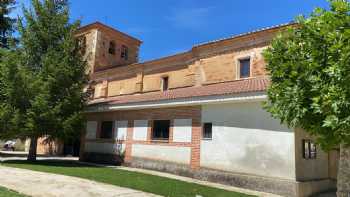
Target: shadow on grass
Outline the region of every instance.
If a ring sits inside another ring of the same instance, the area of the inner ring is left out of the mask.
[[[91,165],[79,162],[80,161],[64,160],[54,159],[50,159],[48,160],[39,160],[35,161],[19,160],[9,160],[1,162],[4,164],[25,165],[28,165],[26,164],[32,165],[45,166],[50,167],[48,166],[57,167],[81,167],[98,168],[102,168],[102,167],[94,165],[91,164]]]
[[[25,157],[23,158],[27,157],[27,154],[23,153],[15,153],[15,152],[10,154],[8,153],[0,152],[0,157],[6,158],[17,157]]]

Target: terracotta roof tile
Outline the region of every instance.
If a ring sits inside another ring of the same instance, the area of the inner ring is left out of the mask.
[[[115,104],[126,104],[144,102],[152,102],[168,100],[181,99],[197,97],[210,96],[226,95],[244,93],[265,91],[268,85],[269,80],[265,77],[261,78],[254,78],[213,84],[196,87],[189,87],[174,89],[163,92],[151,92],[140,94],[127,95],[112,97],[100,100],[96,100],[89,102],[90,105],[102,103]]]

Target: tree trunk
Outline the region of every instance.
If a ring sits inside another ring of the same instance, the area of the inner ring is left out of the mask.
[[[344,144],[341,144],[340,147],[340,155],[339,166],[337,182],[337,197],[350,197],[350,149],[349,145],[347,148]]]
[[[37,142],[38,138],[36,137],[31,137],[30,142],[29,153],[27,159],[29,161],[36,161],[37,151]]]

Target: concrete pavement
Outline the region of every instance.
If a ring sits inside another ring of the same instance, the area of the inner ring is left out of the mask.
[[[85,179],[47,173],[38,172],[34,171],[0,166],[0,186],[2,186],[20,193],[34,197],[107,197],[159,197],[159,196],[127,188],[120,187],[96,182]]]

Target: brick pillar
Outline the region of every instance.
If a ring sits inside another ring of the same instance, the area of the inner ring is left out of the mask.
[[[132,146],[133,130],[133,122],[132,120],[128,120],[127,134],[126,139],[125,155],[124,162],[126,163],[130,163],[132,159],[132,155],[131,154],[132,150]]]
[[[147,136],[147,141],[150,142],[152,141],[152,132],[153,124],[153,120],[148,120]]]
[[[173,142],[173,137],[174,123],[174,119],[171,119],[170,121],[169,136],[169,143],[172,142]]]
[[[198,120],[193,119],[192,126],[192,136],[191,155],[191,160],[190,165],[191,169],[196,170],[200,168],[200,148],[201,136],[202,130],[200,121]]]
[[[101,126],[102,122],[100,121],[97,122],[96,135],[96,139],[99,139],[101,136]]]

